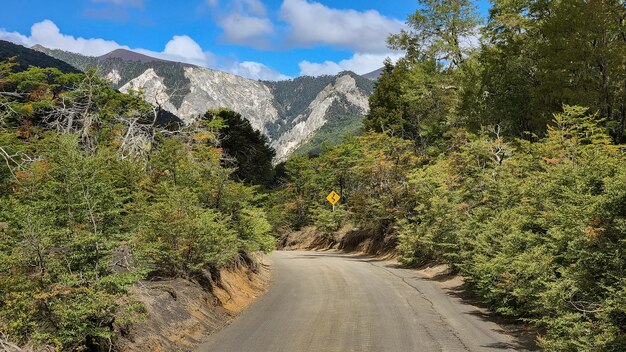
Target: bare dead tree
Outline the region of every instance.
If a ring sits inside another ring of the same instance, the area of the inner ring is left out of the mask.
[[[16,344],[11,342],[8,337],[4,332],[0,331],[0,352],[32,352],[36,350],[29,346],[21,347]],[[38,346],[37,351],[46,352],[50,352],[54,351],[53,346]]]
[[[11,100],[19,99],[23,99],[24,94],[15,92],[0,92],[0,129],[4,128],[6,119],[12,115],[14,116],[19,113],[12,107]]]
[[[64,134],[75,133],[79,135],[82,144],[85,150],[89,153],[94,153],[97,148],[97,142],[92,133],[100,123],[96,99],[97,91],[102,85],[101,81],[95,75],[87,74],[81,82],[73,88],[71,94],[66,95],[61,97],[59,103],[54,105],[51,111],[43,119],[48,128],[54,129]]]
[[[142,90],[131,90],[127,92],[128,94],[140,96],[150,103],[150,111],[149,116],[145,116],[141,111],[135,111],[126,116],[119,117],[118,121],[122,123],[126,128],[121,139],[120,152],[122,158],[145,159],[152,149],[158,132],[166,133],[166,130],[158,127],[158,120],[160,115],[167,109],[163,108],[171,97],[166,91],[164,87],[161,87],[151,92],[149,96]],[[175,89],[173,94],[177,94],[178,89]]]
[[[4,161],[7,167],[13,178],[17,179],[16,172],[23,168],[27,165],[37,161],[41,160],[41,157],[32,157],[25,153],[21,152],[10,152],[7,146],[0,146],[0,156]]]
[[[17,153],[9,154],[5,148],[5,147],[0,146],[0,155],[4,160],[6,164],[9,171],[14,178],[16,178],[15,172],[14,170],[20,165],[16,160],[16,158],[20,155]]]
[[[500,125],[496,125],[493,129],[492,133],[495,135],[495,141],[491,145],[491,150],[493,158],[497,165],[502,165],[505,159],[509,157],[512,153],[510,148],[502,141],[501,136],[501,129]]]
[[[29,351],[21,348],[15,344],[11,343],[8,339],[4,334],[0,334],[0,352],[24,352]]]
[[[125,117],[121,117],[117,120],[126,126],[126,129],[122,136],[119,150],[121,159],[131,158],[134,159],[144,159],[152,149],[154,142],[155,134],[155,127],[152,123],[146,122],[141,122],[146,120],[145,117],[138,115],[139,116]]]

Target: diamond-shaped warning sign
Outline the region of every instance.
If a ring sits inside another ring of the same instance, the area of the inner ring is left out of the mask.
[[[341,196],[337,193],[334,191],[333,191],[325,198],[334,206],[341,198]]]

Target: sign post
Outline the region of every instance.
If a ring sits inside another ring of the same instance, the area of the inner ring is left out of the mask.
[[[337,193],[335,191],[331,191],[333,192],[329,193],[327,197],[326,196],[327,201],[331,203],[333,208],[333,213],[335,210],[335,206],[339,201],[341,198],[341,196]]]

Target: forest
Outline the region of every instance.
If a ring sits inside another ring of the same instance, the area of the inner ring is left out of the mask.
[[[622,351],[626,349],[626,159],[626,5],[621,0],[557,1],[517,0],[493,0],[487,21],[483,24],[472,0],[420,0],[420,9],[408,18],[409,30],[389,37],[388,45],[407,54],[396,63],[388,61],[370,100],[371,111],[364,121],[365,135],[347,138],[341,146],[327,147],[318,158],[294,157],[285,164],[286,184],[272,195],[267,210],[277,231],[314,226],[328,235],[345,224],[371,230],[372,236],[395,240],[401,261],[408,265],[447,263],[465,278],[466,288],[498,314],[538,326],[540,346],[549,351]],[[334,213],[324,199],[329,190],[339,191],[343,199]]]
[[[142,306],[128,297],[129,289],[139,281],[159,277],[180,277],[198,281],[218,268],[252,252],[272,250],[275,240],[262,206],[263,196],[256,185],[272,175],[272,151],[262,137],[240,115],[227,111],[211,111],[193,125],[182,126],[162,120],[159,108],[146,103],[137,92],[129,95],[119,93],[92,71],[85,73],[63,73],[55,68],[31,68],[14,73],[15,61],[0,62],[0,279],[0,332],[12,342],[21,346],[28,344],[38,350],[108,350],[113,346],[117,329],[146,318]],[[250,142],[243,147],[256,148],[255,163],[249,167],[240,146],[242,138]],[[243,165],[235,173],[235,165]]]

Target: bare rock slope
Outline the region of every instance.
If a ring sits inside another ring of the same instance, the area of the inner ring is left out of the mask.
[[[227,108],[237,112],[250,121],[252,126],[267,136],[277,154],[276,162],[283,161],[296,152],[315,152],[324,142],[337,143],[348,133],[358,133],[364,116],[368,111],[368,98],[373,90],[374,82],[350,72],[343,72],[336,76],[302,77],[287,81],[271,82],[256,81],[228,73],[187,64],[154,59],[127,51],[115,52],[99,57],[89,57],[67,52],[37,47],[36,49],[68,63],[81,70],[96,66],[103,77],[108,78],[112,85],[123,92],[140,91],[149,102],[156,104],[190,124],[210,109]]]

